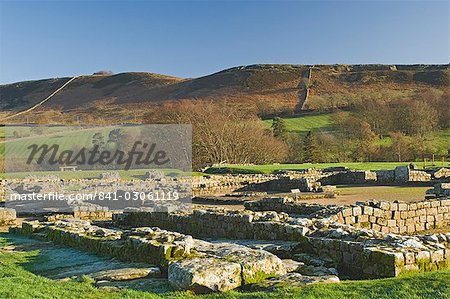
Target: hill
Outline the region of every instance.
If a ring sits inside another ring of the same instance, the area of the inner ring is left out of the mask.
[[[95,105],[107,103],[125,109],[136,104],[142,107],[150,104],[184,100],[221,100],[243,108],[256,110],[262,115],[276,114],[293,111],[300,108],[313,110],[348,106],[368,98],[382,98],[386,100],[410,97],[417,93],[442,92],[450,90],[450,65],[278,65],[262,65],[240,66],[199,78],[185,79],[150,73],[124,73],[112,75],[107,74],[78,77],[44,104],[43,108],[57,108],[66,111],[88,111]],[[4,85],[0,85],[0,109],[4,112],[18,111],[35,105],[67,82],[71,78],[56,78],[33,81],[27,81]]]

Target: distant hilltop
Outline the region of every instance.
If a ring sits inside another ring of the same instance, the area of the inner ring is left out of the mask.
[[[228,69],[203,77],[186,79],[152,73],[134,72],[114,74],[108,71],[100,71],[93,75],[78,76],[69,84],[63,85],[73,78],[57,78],[19,82],[0,86],[0,110],[6,112],[16,112],[38,105],[40,109],[57,108],[64,111],[87,110],[97,103],[112,104],[121,107],[158,104],[172,101],[195,100],[207,100],[222,101],[245,108],[254,109],[266,109],[276,111],[285,109],[300,110],[309,110],[345,107],[368,98],[382,98],[386,100],[412,97],[416,94],[435,92],[441,93],[448,92],[450,87],[450,65],[383,65],[379,64],[357,65],[302,65],[280,64],[259,64],[247,66],[241,66]]]

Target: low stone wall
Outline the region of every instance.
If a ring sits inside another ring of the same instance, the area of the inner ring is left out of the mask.
[[[270,191],[289,192],[293,189],[298,189],[304,192],[312,192],[321,191],[321,184],[315,176],[314,178],[308,173],[299,172],[295,174],[290,172],[287,174],[283,173],[271,175],[217,175],[205,177],[198,177],[193,179],[193,192],[194,196],[212,194],[223,194],[235,191]]]
[[[380,240],[359,242],[325,238],[309,238],[309,241],[312,245],[316,254],[320,256],[334,260],[338,266],[339,273],[344,273],[352,277],[369,278],[392,277],[398,276],[406,273],[417,272],[431,271],[450,268],[450,252],[449,239],[442,240],[430,246],[423,245],[427,243],[420,242],[415,239],[400,239],[395,241],[398,243],[381,242]]]
[[[259,212],[246,211],[242,212],[195,211],[191,214],[183,215],[137,211],[129,211],[122,214],[114,214],[113,219],[116,225],[136,226],[141,225],[154,225],[167,229],[186,232],[199,237],[238,239],[275,240],[298,241],[297,250],[314,254],[320,257],[333,260],[339,273],[361,278],[392,277],[406,272],[425,271],[450,267],[450,233],[441,240],[435,236],[431,237],[433,241],[416,237],[387,234],[391,230],[382,229],[378,232],[374,230],[361,229],[356,220],[367,218],[374,211],[386,211],[385,215],[397,215],[396,212],[409,212],[409,209],[405,210],[403,204],[395,203],[386,207],[384,202],[362,206],[329,208],[325,210],[317,210],[318,206],[302,207],[313,212],[307,218],[295,216],[291,217],[284,213],[278,213],[273,211]],[[432,204],[417,205],[416,211],[423,209],[434,211],[438,203],[441,208],[446,207],[447,201],[436,201]],[[354,226],[339,223],[340,214],[345,214],[350,211],[355,220]],[[383,219],[383,212],[378,218]],[[366,207],[366,214],[362,214]]]
[[[322,184],[329,184],[333,185],[342,184],[360,184],[375,183],[377,180],[377,174],[372,171],[345,171],[343,172],[337,172],[325,177],[320,180]]]
[[[237,239],[285,240],[301,240],[308,230],[311,221],[302,222],[298,224],[294,223],[290,223],[287,215],[283,213],[242,211],[238,212],[222,211],[214,211],[194,210],[192,214],[176,214],[155,212],[135,211],[137,212],[129,211],[122,214],[113,214],[113,222],[120,226],[134,227],[143,226],[155,226],[171,230],[187,233],[197,237],[207,237]]]
[[[298,202],[296,199],[287,197],[268,197],[260,200],[250,201],[244,203],[245,209],[253,211],[275,211],[275,212],[300,215],[308,216],[314,213],[316,213],[325,209],[331,214],[331,210],[339,209],[335,206],[326,206],[319,204]]]
[[[193,195],[195,196],[199,195],[218,194],[223,194],[234,191],[253,184],[259,184],[278,178],[274,175],[261,175],[257,174],[255,175],[215,175],[200,177],[194,177],[192,183]]]
[[[395,202],[380,202],[374,201],[350,207],[345,207],[334,215],[329,218],[340,223],[351,225],[357,227],[366,228],[387,233],[394,233],[399,234],[421,232],[421,231],[450,226],[450,199],[437,199],[411,203]]]
[[[254,211],[273,211],[286,213],[292,215],[303,215],[310,218],[328,218],[333,221],[359,228],[365,228],[386,233],[405,234],[409,234],[437,228],[450,227],[450,198],[441,198],[411,203],[380,201],[371,201],[350,206],[343,206],[312,204],[299,202],[291,198],[263,198],[265,199],[243,203],[246,209]]]
[[[450,169],[448,168],[437,168],[439,169],[434,170],[432,176],[436,179],[450,179]]]
[[[13,209],[4,208],[0,208],[0,226],[10,225],[14,225],[16,222],[16,211]]]
[[[433,189],[430,189],[426,191],[427,196],[436,197],[450,197],[450,183],[438,183],[440,184],[436,184]]]
[[[87,221],[72,219],[65,219],[61,221],[41,223],[37,221],[31,222],[23,222],[22,227],[11,228],[10,232],[42,238],[56,243],[80,248],[104,255],[115,257],[129,261],[137,261],[157,264],[168,278],[170,285],[176,290],[190,290],[202,292],[209,291],[227,291],[244,285],[261,282],[267,278],[279,276],[286,274],[286,269],[281,259],[268,252],[234,244],[216,244],[194,239],[190,236],[157,228],[143,227],[127,230],[107,229],[92,225]]]
[[[141,262],[148,262],[167,267],[169,261],[173,259],[172,252],[178,252],[179,256],[188,256],[190,253],[190,247],[182,242],[174,243],[173,241],[181,239],[179,234],[161,231],[161,234],[165,235],[168,240],[172,240],[172,242],[159,242],[156,236],[147,240],[139,238],[146,231],[137,231],[128,235],[118,230],[113,230],[92,226],[89,222],[75,219],[66,219],[63,221],[41,223],[37,221],[22,223],[22,228],[11,228],[9,232],[32,236],[37,235],[44,236],[46,239],[55,243],[79,248],[103,255],[115,257],[128,261]]]
[[[426,182],[431,180],[431,174],[429,174],[424,171],[416,170],[408,168],[410,167],[404,166],[399,166],[394,169],[395,180],[399,182]]]
[[[78,206],[74,207],[73,215],[75,219],[76,218],[86,220],[108,220],[112,219],[112,214],[113,214],[109,209],[108,207],[104,207],[95,205],[89,205],[87,206]]]
[[[302,171],[280,171],[273,174],[254,174],[214,175],[203,177],[197,177],[193,179],[193,189],[194,195],[223,194],[237,190],[288,191],[292,189],[299,189],[302,191],[317,191],[321,185],[332,184],[330,185],[347,184],[395,184],[418,183],[428,183],[432,181],[439,181],[449,177],[450,170],[446,168],[437,169],[429,172],[411,169],[407,166],[399,166],[392,170],[381,170],[369,171],[341,169],[338,168],[326,170],[307,169]]]

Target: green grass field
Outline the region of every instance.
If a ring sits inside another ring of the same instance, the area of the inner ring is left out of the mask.
[[[284,119],[286,125],[286,129],[291,132],[296,132],[301,134],[305,134],[310,131],[328,131],[332,130],[332,119],[333,113],[327,113],[325,114],[311,115],[307,115],[299,117],[285,118]],[[263,121],[266,127],[270,128],[272,124],[272,119]]]
[[[433,272],[418,274],[397,278],[375,280],[347,281],[336,284],[323,284],[313,285],[301,288],[288,287],[272,292],[240,292],[234,291],[223,294],[195,295],[189,292],[171,292],[163,294],[133,290],[109,291],[94,288],[88,278],[80,281],[54,281],[34,274],[26,270],[30,265],[39,261],[39,250],[24,252],[0,252],[0,297],[5,299],[14,298],[83,298],[87,299],[94,298],[210,298],[305,298],[335,299],[394,298],[416,299],[423,298],[450,298],[450,271]],[[0,247],[6,245],[6,239],[0,236]]]
[[[286,126],[286,130],[290,132],[299,133],[304,136],[308,131],[319,132],[329,132],[333,131],[333,116],[336,113],[326,113],[322,114],[317,114],[294,117],[287,118],[283,118]],[[445,153],[448,148],[450,148],[450,129],[446,129],[435,132],[430,138],[432,138],[435,148]],[[390,146],[392,142],[390,137],[385,137],[379,140],[378,140],[376,144],[382,147]],[[263,120],[265,127],[270,128],[272,124],[272,119]]]
[[[61,150],[68,149],[72,149],[75,147],[87,147],[92,145],[92,136],[96,133],[102,133],[106,139],[108,137],[108,133],[115,127],[105,127],[83,128],[58,126],[52,127],[43,127],[42,132],[38,133],[28,126],[20,126],[16,127],[7,127],[4,132],[6,138],[0,149],[0,155],[6,155],[10,159],[14,159],[14,157],[21,157],[28,153],[27,147],[36,143],[40,145],[46,142],[50,147],[53,143],[59,145]]]

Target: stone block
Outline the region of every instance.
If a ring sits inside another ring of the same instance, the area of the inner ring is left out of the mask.
[[[373,211],[373,215],[376,217],[382,217],[383,213],[383,210],[382,210],[378,208],[374,208]]]
[[[431,207],[434,208],[439,207],[441,204],[442,203],[438,200],[434,201],[431,202]]]
[[[374,209],[372,207],[368,206],[364,206],[363,209],[363,214],[365,215],[369,215],[369,216],[373,215],[373,211]]]
[[[372,229],[376,231],[381,231],[381,226],[379,224],[373,223],[371,226]]]
[[[345,217],[345,224],[350,224],[350,225],[355,223],[356,221],[355,217],[351,216],[347,217]]]
[[[416,215],[416,211],[412,210],[410,211],[408,211],[407,214],[408,218],[414,218]]]
[[[351,208],[347,208],[347,209],[342,210],[342,214],[344,218],[351,216],[352,216],[352,210]]]
[[[425,224],[423,223],[416,223],[415,226],[415,230],[417,231],[421,231],[425,230]]]
[[[397,221],[395,220],[387,220],[387,226],[390,227],[395,227],[397,225]]]
[[[430,261],[431,263],[431,253],[427,251],[418,251],[420,252],[415,252],[415,260],[417,264],[428,264]]]
[[[391,201],[389,210],[394,211],[398,211],[399,209],[399,204],[394,202],[392,202]]]
[[[387,226],[388,224],[388,220],[387,220],[383,218],[378,218],[377,220],[377,224],[381,225],[382,226]]]
[[[383,210],[390,210],[390,206],[389,202],[380,202],[380,209]]]
[[[212,258],[193,258],[195,259],[184,260],[176,262],[170,264],[168,270],[168,276],[169,284],[176,290],[191,290],[197,292],[225,292],[241,286],[242,282],[241,273],[241,268],[240,264]]]
[[[401,211],[407,211],[408,209],[408,205],[405,203],[399,203],[398,206],[398,210]]]
[[[438,250],[431,252],[431,261],[432,263],[436,263],[442,261],[443,261],[444,257],[444,250],[442,249],[443,250]]]
[[[409,265],[410,264],[414,264],[415,262],[415,256],[414,252],[405,252],[404,255],[405,260],[405,264]]]
[[[360,206],[356,206],[358,207],[353,207],[352,211],[352,215],[355,216],[363,215],[362,214],[362,210]]]
[[[432,208],[427,209],[427,215],[434,215],[438,214],[438,211],[436,207]]]

